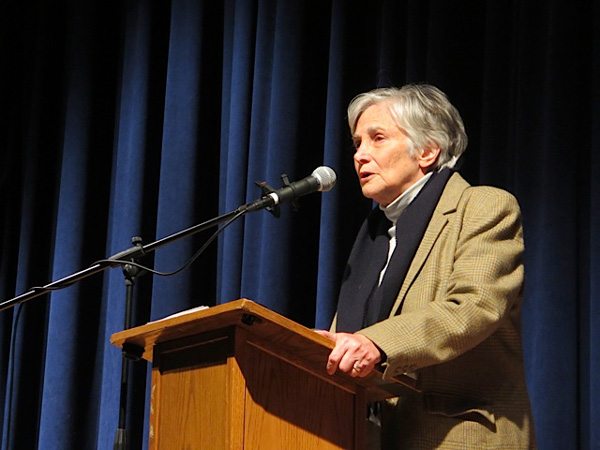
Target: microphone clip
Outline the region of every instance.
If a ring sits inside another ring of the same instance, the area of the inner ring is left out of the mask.
[[[264,181],[255,181],[255,185],[259,187],[263,193],[263,197],[267,196],[272,193],[277,191]],[[275,204],[277,205],[267,207],[266,210],[277,218],[281,217],[280,216],[280,204]],[[287,174],[282,174],[281,177],[283,187],[288,187],[292,185]],[[300,208],[296,198],[291,202],[291,206],[294,211],[296,211]]]

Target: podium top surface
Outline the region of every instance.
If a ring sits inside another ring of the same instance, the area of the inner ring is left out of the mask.
[[[248,299],[241,299],[201,310],[192,310],[151,322],[138,327],[118,332],[112,335],[111,343],[122,348],[124,344],[136,346],[143,350],[143,358],[151,362],[153,358],[154,345],[211,331],[235,326],[245,329],[250,333],[271,343],[286,349],[288,353],[307,359],[323,370],[324,374],[328,355],[335,346],[334,342],[303,326]],[[372,376],[364,378],[352,378],[348,375],[339,373],[334,376],[341,376],[366,387],[372,392],[371,399],[382,399],[417,391],[416,381],[408,377],[400,377],[389,380],[383,380],[381,372],[375,371]]]

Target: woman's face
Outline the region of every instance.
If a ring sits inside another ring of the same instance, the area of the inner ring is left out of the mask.
[[[386,207],[425,174],[420,165],[418,157],[411,156],[409,150],[410,143],[407,137],[394,122],[387,103],[378,103],[367,108],[358,119],[353,139],[355,148],[354,165],[361,187],[364,196],[373,200]]]

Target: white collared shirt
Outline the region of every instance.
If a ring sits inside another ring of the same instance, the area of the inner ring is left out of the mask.
[[[396,222],[409,204],[414,200],[433,173],[429,172],[410,187],[391,203],[387,206],[378,205],[379,207],[390,221],[392,225],[388,230],[389,243],[387,261],[379,275],[379,285],[382,281],[397,243],[396,234]]]

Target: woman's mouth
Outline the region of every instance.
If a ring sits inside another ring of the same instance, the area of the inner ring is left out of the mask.
[[[361,182],[365,182],[369,180],[374,174],[370,172],[362,172],[359,174],[359,178]]]

